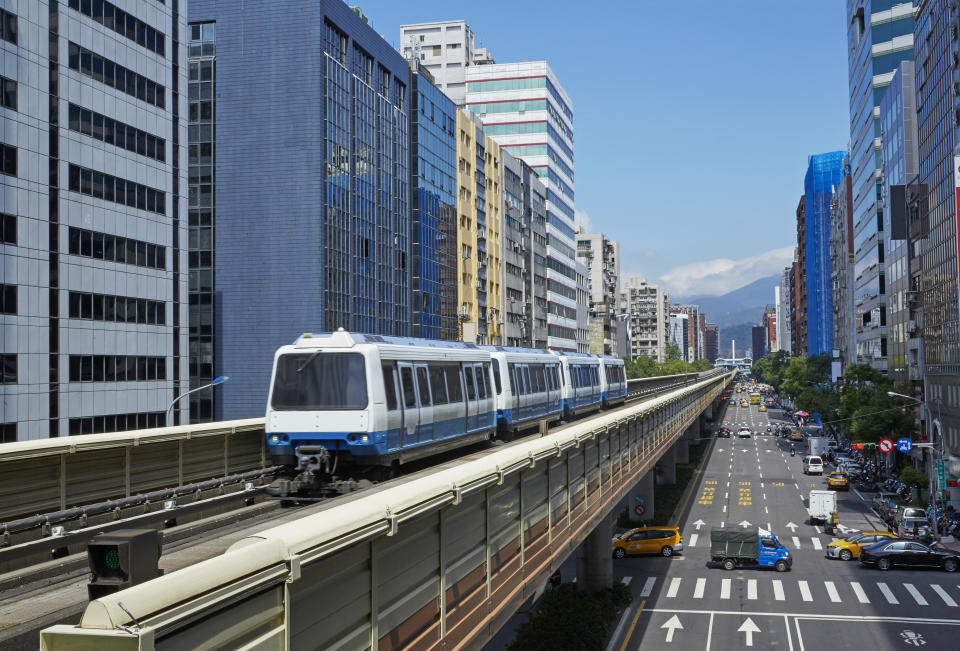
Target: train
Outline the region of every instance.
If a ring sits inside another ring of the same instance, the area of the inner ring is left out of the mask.
[[[301,335],[293,344],[280,347],[275,353],[266,414],[266,438],[273,465],[283,468],[287,479],[297,477],[297,486],[325,481],[339,492],[349,491],[336,483],[336,476],[361,477],[375,481],[395,475],[403,465],[476,443],[506,436],[532,427],[623,404],[628,396],[624,360],[611,356],[347,332],[341,329],[331,333]]]

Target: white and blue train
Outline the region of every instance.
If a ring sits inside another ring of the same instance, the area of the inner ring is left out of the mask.
[[[331,334],[305,335],[276,351],[266,414],[267,443],[273,463],[296,471],[332,475],[340,462],[367,468],[388,468],[495,437],[498,432],[511,432],[623,403],[628,395],[623,361],[615,357],[497,346],[480,346],[468,343],[349,333],[341,329]]]

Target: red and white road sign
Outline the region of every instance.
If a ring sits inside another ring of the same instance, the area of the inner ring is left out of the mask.
[[[887,438],[882,438],[879,442],[878,446],[880,451],[884,453],[888,453],[892,451],[894,447],[894,443],[891,439]]]

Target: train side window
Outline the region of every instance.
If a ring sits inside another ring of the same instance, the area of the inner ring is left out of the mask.
[[[420,399],[421,406],[427,407],[431,405],[430,389],[427,372],[427,369],[423,367],[417,367],[417,376]]]
[[[412,369],[408,367],[401,368],[401,384],[404,396],[404,405],[408,408],[412,408],[417,406]]]
[[[485,389],[486,395],[490,397],[493,397],[492,387],[490,381],[490,364],[484,362],[481,367],[482,371],[483,384]]]
[[[449,365],[444,367],[446,377],[449,401],[451,403],[459,403],[463,401],[462,382],[461,378],[460,367],[456,365]]]
[[[556,390],[560,388],[559,383],[559,377],[558,366],[555,365],[551,367],[551,373],[553,380],[553,389]]]
[[[555,375],[555,366],[545,366],[546,378],[548,390],[556,390]]]
[[[476,400],[476,395],[474,375],[472,366],[464,366],[464,374],[466,382],[466,391],[468,400]]]
[[[599,384],[599,375],[597,366],[591,367],[591,371],[592,385],[597,387]]]
[[[434,405],[448,404],[448,400],[447,391],[444,379],[444,370],[442,366],[430,365],[429,369],[430,385],[433,392],[432,396]]]
[[[544,365],[536,365],[533,369],[534,383],[536,392],[540,393],[544,392],[546,388],[545,384],[544,369]]]
[[[519,366],[515,365],[512,365],[512,379],[514,394],[518,396],[523,395],[524,391],[522,379],[522,372]]]
[[[485,379],[484,367],[478,365],[474,368],[476,375],[477,389],[478,399],[486,399],[487,395],[487,390]]]
[[[396,410],[398,406],[393,365],[389,364],[383,364],[382,368],[387,405],[387,409],[391,411]]]
[[[492,362],[493,366],[494,380],[496,392],[497,395],[502,395],[503,392],[500,371],[500,367],[499,360],[493,358]]]
[[[522,370],[524,386],[524,390],[525,394],[529,394],[533,393],[533,388],[531,382],[530,374],[530,370],[529,366],[523,366]]]

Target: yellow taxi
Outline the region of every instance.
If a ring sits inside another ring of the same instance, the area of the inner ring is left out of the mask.
[[[678,527],[660,526],[649,526],[633,529],[613,538],[613,557],[622,558],[631,554],[658,554],[665,557],[669,557],[683,550],[682,538]]]
[[[825,555],[829,558],[837,558],[846,561],[859,557],[860,548],[870,545],[874,543],[896,538],[895,534],[885,531],[867,531],[863,532],[859,532],[842,539],[838,539],[828,544]]]
[[[802,442],[804,439],[802,432],[794,430],[795,431],[791,431],[788,437],[789,440],[795,442]]]
[[[745,407],[748,406],[747,400],[741,399],[740,403],[741,407]]]
[[[846,474],[841,472],[834,472],[829,475],[827,483],[828,488],[839,490],[841,489],[845,490],[849,490],[849,481]]]
[[[758,411],[762,412],[766,411],[766,407],[762,404],[761,403],[758,407]]]

